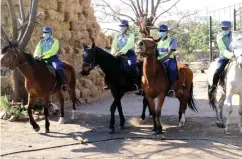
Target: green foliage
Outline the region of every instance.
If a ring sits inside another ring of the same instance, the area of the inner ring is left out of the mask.
[[[7,109],[11,108],[11,105],[9,101],[8,100],[7,96],[5,95],[6,96],[1,96],[0,99],[0,109]]]
[[[5,96],[1,96],[0,99],[0,109],[7,111],[7,114],[9,117],[13,115],[16,117],[20,116],[21,114],[26,115],[26,110],[25,112],[23,107],[12,107],[11,105],[11,101],[10,103],[6,95]]]

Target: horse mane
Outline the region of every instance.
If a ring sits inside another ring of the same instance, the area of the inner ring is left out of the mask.
[[[34,57],[29,53],[23,53],[27,61],[30,65],[35,64],[36,64],[36,63],[41,65],[47,67],[47,63],[45,61],[41,60],[34,59]]]

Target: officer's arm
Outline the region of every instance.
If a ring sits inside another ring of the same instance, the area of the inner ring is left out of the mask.
[[[54,40],[54,42],[51,48],[51,49],[46,52],[44,57],[42,58],[48,58],[57,54],[58,52],[60,47],[59,46],[59,40]]]
[[[134,44],[135,38],[134,34],[130,34],[129,37],[129,38],[126,44],[120,51],[121,52],[123,53],[121,54],[126,54],[128,51],[129,50],[133,48]]]
[[[224,56],[229,59],[231,59],[233,55],[233,53],[228,50],[223,40],[223,36],[219,35],[217,37],[217,41],[218,47],[221,53],[222,51],[223,55]]]
[[[118,40],[117,36],[115,36],[112,43],[111,54],[113,54],[113,55],[117,53],[118,49]]]
[[[37,46],[34,53],[34,57],[41,56],[42,52],[41,43],[41,41],[40,41]]]
[[[175,39],[173,39],[170,45],[170,50],[168,51],[168,55],[166,56],[169,56],[176,51],[177,47],[177,40]]]

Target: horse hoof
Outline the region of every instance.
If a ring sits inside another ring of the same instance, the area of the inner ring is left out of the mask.
[[[178,127],[183,128],[184,127],[184,123],[180,122],[179,123]]]
[[[154,117],[151,115],[149,115],[149,118],[152,119]]]
[[[36,128],[34,128],[35,132],[37,132],[41,129],[40,128],[38,124]]]
[[[49,129],[45,129],[45,133],[49,133],[50,132]]]
[[[225,124],[223,123],[216,123],[218,127],[223,128],[225,128]]]
[[[115,128],[111,128],[109,132],[109,134],[114,134],[115,132]]]
[[[76,116],[72,116],[71,119],[71,120],[75,120],[76,118]]]
[[[123,126],[119,126],[119,130],[123,130],[124,128],[124,124]]]
[[[230,131],[225,130],[225,134],[228,135],[232,134],[231,133]]]
[[[156,133],[158,135],[163,134],[162,130],[157,130]]]
[[[60,117],[59,121],[57,122],[60,124],[64,124],[64,117]]]
[[[152,129],[152,135],[156,135],[157,134],[157,130],[156,129]]]

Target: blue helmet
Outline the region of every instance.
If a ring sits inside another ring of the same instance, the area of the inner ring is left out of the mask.
[[[44,27],[43,30],[44,33],[52,33],[52,28],[48,27]]]
[[[128,26],[129,24],[130,23],[126,20],[120,20],[120,22],[119,26]]]
[[[232,26],[230,21],[222,21],[220,25],[221,25],[221,28],[226,27],[231,28],[231,26]]]
[[[168,26],[164,24],[162,24],[159,26],[159,30],[168,31]]]

